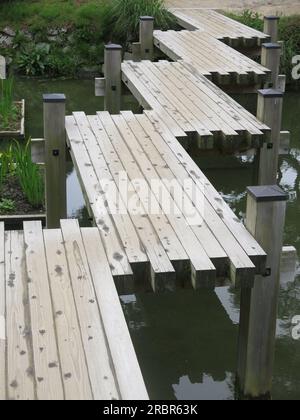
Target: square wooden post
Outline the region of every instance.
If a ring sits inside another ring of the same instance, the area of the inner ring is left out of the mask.
[[[267,268],[265,276],[256,276],[253,289],[241,289],[240,325],[239,336],[237,377],[239,397],[249,399],[269,399],[271,395],[271,388],[273,371],[277,313],[280,278],[280,262],[282,250],[286,205],[287,196],[281,188],[275,185],[270,186],[248,187],[248,193],[246,227],[267,253]]]
[[[265,43],[262,45],[261,64],[265,67],[271,71],[271,86],[268,82],[266,87],[271,87],[275,89],[278,87],[278,78],[280,70],[281,50],[282,46],[277,43]]]
[[[112,114],[119,114],[121,109],[122,86],[121,75],[122,53],[122,46],[114,44],[110,44],[105,46],[105,59],[104,66],[105,88],[105,110]]]
[[[279,19],[281,19],[277,16],[265,16],[264,19],[264,33],[270,35],[271,39],[271,42],[274,43],[278,42],[278,27]]]
[[[278,161],[280,144],[280,134],[282,123],[283,92],[279,90],[269,89],[264,90],[259,90],[258,95],[257,118],[268,126],[271,130],[271,137],[267,144],[265,144],[262,148],[258,150],[256,158],[257,176],[258,185],[271,185],[277,183]]]
[[[60,227],[60,220],[67,218],[66,185],[66,143],[65,120],[65,108],[66,100],[65,95],[61,94],[43,94],[44,112],[44,128],[45,150],[45,170],[46,192],[46,206],[47,228],[51,229]]]
[[[154,18],[150,16],[143,16],[141,17],[140,18],[140,42],[141,60],[148,60],[152,61],[153,60],[154,52],[154,42],[153,38],[154,24]]]

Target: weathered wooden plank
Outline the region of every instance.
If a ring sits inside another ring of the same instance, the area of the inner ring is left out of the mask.
[[[5,317],[6,311],[5,307],[6,303],[5,294],[5,250],[4,223],[0,221],[0,401],[6,399],[6,336],[6,322]]]
[[[26,270],[26,265],[24,255],[24,238],[23,233],[15,231],[5,233],[5,273],[6,317],[6,333],[7,343],[6,348],[7,354],[6,358],[7,390],[7,399],[12,400],[31,400],[35,399],[35,384],[32,347],[31,338],[31,330],[29,307],[29,299],[33,299],[28,293],[27,285],[29,280]]]
[[[145,400],[149,398],[147,392],[127,326],[108,263],[98,230],[93,228],[86,228],[81,230],[88,260],[90,266],[91,274],[99,306],[104,328],[106,332],[107,340],[111,355],[121,397],[124,400]]]
[[[69,272],[72,284],[74,297],[77,309],[79,323],[80,323],[82,339],[85,352],[92,390],[95,399],[98,400],[106,399],[111,400],[120,398],[114,370],[111,364],[111,356],[106,345],[106,338],[95,292],[89,268],[89,266],[78,222],[77,220],[62,220],[61,226],[68,264]]]
[[[265,268],[266,254],[245,227],[242,222],[238,219],[230,208],[221,197],[213,186],[194,161],[189,156],[180,144],[171,134],[161,119],[158,123],[148,111],[147,116],[154,126],[164,139],[181,164],[186,170],[191,178],[198,184],[200,189],[204,189],[204,193],[207,200],[216,212],[222,219],[228,228],[233,234],[246,253],[254,263],[259,273]],[[251,267],[249,267],[251,272]]]
[[[89,400],[93,398],[85,357],[78,320],[68,268],[65,250],[61,230],[43,230],[50,284],[57,337],[57,341],[61,364],[61,368],[66,400]]]
[[[177,187],[175,192],[171,187],[170,192],[175,201],[182,209],[183,214],[214,265],[221,271],[224,267],[228,258],[225,252],[203,219],[203,207],[204,201],[202,198],[202,191],[196,194],[197,188],[196,184],[191,185],[191,179],[185,170],[173,154],[161,136],[145,115],[134,115],[130,111],[120,113],[124,118],[146,153],[148,157],[157,170],[162,180],[167,181],[166,186],[174,185],[175,179]],[[178,195],[178,188],[182,189]],[[201,200],[198,199],[201,193]]]
[[[48,278],[48,273],[41,222],[26,222],[24,225],[25,251],[28,281],[28,287],[32,337],[34,360],[34,373],[36,381],[36,386],[37,398],[41,400],[60,400],[64,399],[64,393],[61,375],[59,355],[57,350],[57,346],[51,295]]]
[[[84,147],[83,140],[73,116],[66,118],[66,127],[68,140],[71,148],[71,155],[79,177],[80,177],[84,193],[86,194],[88,204],[92,210],[97,225],[101,226],[101,234],[114,277],[118,278],[125,276],[131,281],[133,274],[128,259],[120,242],[117,231],[110,216],[107,215],[107,209],[104,204],[103,198],[99,190],[99,182],[92,165],[88,154]]]
[[[128,177],[128,189],[127,193],[130,192],[130,200],[133,203],[141,204],[142,219],[137,215],[132,214],[131,216],[140,227],[144,226],[149,235],[153,235],[151,227],[147,227],[144,223],[148,223],[147,218],[149,217],[157,234],[169,257],[173,261],[183,262],[187,260],[187,256],[176,235],[173,229],[168,225],[158,202],[151,191],[148,192],[144,190],[143,186],[146,182],[137,164],[132,158],[132,156],[115,124],[107,114],[101,114],[100,119],[96,116],[89,116],[88,119],[96,136],[104,156],[114,178],[117,182],[118,177],[121,172],[125,172]],[[121,189],[120,193],[122,197],[126,198],[126,192]],[[150,204],[156,210],[153,214],[149,208]],[[141,236],[141,241],[145,240],[144,235]],[[137,230],[141,234],[141,229]],[[123,157],[122,161],[119,156]],[[130,182],[132,178],[134,182]]]
[[[131,219],[130,218],[126,208],[127,203],[120,198],[119,193],[120,175],[114,179],[112,173],[105,160],[101,150],[101,139],[97,143],[97,140],[84,113],[82,112],[75,112],[73,114],[79,130],[82,136],[83,141],[98,179],[99,189],[103,191],[103,195],[106,200],[108,208],[114,220],[116,226],[118,226],[118,232],[121,238],[130,263],[147,263],[148,259],[146,253],[140,245],[140,240]],[[101,230],[102,225],[98,223]]]
[[[132,93],[137,99],[144,109],[154,109],[162,115],[164,119],[170,128],[173,134],[177,137],[186,137],[186,133],[179,125],[175,119],[171,117],[167,111],[153,95],[149,91],[144,85],[139,78],[135,73],[131,67],[130,62],[122,63],[122,79]]]
[[[197,288],[214,282],[216,275],[215,267],[213,265],[199,242],[176,204],[171,197],[169,192],[162,182],[160,185],[160,191],[152,190],[157,199],[159,199],[162,204],[167,203],[167,209],[164,209],[165,214],[174,230],[177,234],[187,253],[191,261],[192,275],[193,286]],[[140,168],[146,179],[157,180],[161,180],[155,168],[139,145],[137,140],[131,130],[127,126],[125,120],[120,116],[112,116],[113,119],[131,151],[134,158],[139,164]],[[173,203],[170,211],[169,203]]]

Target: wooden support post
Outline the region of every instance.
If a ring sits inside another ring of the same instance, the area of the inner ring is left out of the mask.
[[[267,268],[265,276],[256,276],[254,289],[241,289],[241,303],[237,378],[239,398],[258,399],[269,399],[271,395],[271,387],[273,370],[277,312],[280,277],[280,267],[287,196],[280,187],[274,186],[248,187],[247,216],[246,225],[248,229],[267,253]]]
[[[281,19],[277,16],[265,16],[264,19],[264,33],[271,36],[271,42],[274,43],[278,42],[278,27],[279,19]]]
[[[269,82],[267,86],[276,89],[278,86],[278,78],[280,69],[281,51],[281,45],[277,43],[264,43],[262,46],[261,64],[265,67],[271,71],[271,87]]]
[[[256,159],[258,159],[257,166],[258,171],[257,178],[258,185],[266,185],[277,184],[278,159],[280,146],[280,136],[282,120],[283,91],[268,89],[267,90],[258,90],[258,99],[257,118],[271,128],[271,136],[269,142],[260,149],[258,150]]]
[[[60,220],[65,219],[67,215],[66,192],[66,144],[65,121],[65,107],[66,99],[64,94],[47,94],[43,96],[44,106],[44,128],[45,150],[45,157],[46,203],[47,225],[49,229],[60,227]]]
[[[122,84],[121,79],[122,48],[120,45],[110,44],[105,46],[105,60],[104,65],[105,87],[105,110],[113,114],[119,114],[121,109]]]
[[[152,61],[153,60],[154,52],[154,42],[153,38],[154,24],[154,18],[149,16],[143,16],[141,17],[140,18],[140,42],[141,60],[148,60]]]

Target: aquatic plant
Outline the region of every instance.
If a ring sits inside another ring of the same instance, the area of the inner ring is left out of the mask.
[[[9,130],[16,121],[18,116],[18,109],[16,105],[13,100],[13,78],[11,77],[7,79],[1,79],[0,88],[0,130],[4,131]]]
[[[32,162],[31,155],[31,150],[30,148],[31,140],[30,138],[24,148],[19,143],[15,142],[13,149],[15,160],[15,172],[18,179],[21,187],[28,201],[33,207],[38,208],[43,204],[44,200],[44,181],[42,176],[40,170],[39,166]]]

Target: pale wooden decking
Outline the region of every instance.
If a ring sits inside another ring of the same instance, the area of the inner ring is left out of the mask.
[[[235,48],[244,47],[249,48],[259,46],[266,42],[270,42],[270,37],[263,33],[240,23],[234,20],[229,18],[222,14],[210,9],[194,8],[196,9],[172,9],[171,11],[177,19],[179,24],[186,29],[191,30],[200,30],[213,37],[224,42],[229,45]]]
[[[204,31],[187,31],[154,31],[154,44],[158,48],[170,58],[175,61],[181,60],[194,74],[203,74],[215,83],[222,85],[238,84],[239,85],[255,85],[260,87],[267,81],[270,76],[270,71],[266,68],[233,49]]]
[[[122,64],[122,79],[139,102],[153,117],[160,116],[165,122],[176,137],[183,137],[188,133],[198,133],[199,148],[218,148],[232,152],[233,151],[261,147],[263,143],[270,134],[269,128],[241,106],[204,76],[200,74],[195,75],[180,62],[172,63],[165,61],[154,63],[149,61],[135,62],[127,61]]]
[[[236,285],[247,286],[252,283],[256,265],[258,272],[263,268],[265,261],[265,253],[230,209],[164,123],[164,115],[156,116],[149,111],[142,115],[135,115],[130,112],[122,112],[121,115],[113,116],[106,112],[100,112],[92,116],[87,116],[80,111],[66,118],[67,141],[86,197],[87,204],[101,234],[113,275],[117,281],[124,279],[122,286],[126,290],[134,291],[142,287],[145,279],[155,291],[173,290],[181,285],[182,276],[188,281],[187,263],[191,269],[190,283],[196,288],[205,287],[214,287],[218,278],[228,276]],[[193,186],[183,192],[188,208],[204,218],[203,223],[191,224],[188,218],[189,211],[179,210],[178,196],[168,186],[168,182],[175,180],[183,189],[185,180],[191,181]],[[102,180],[110,180],[118,191],[127,210],[127,214],[120,214],[114,210],[116,204],[111,194],[104,191]],[[164,198],[171,202],[173,211],[166,211],[160,193],[152,187],[151,181],[161,181]],[[126,194],[134,201],[142,204],[143,214],[135,214],[127,207]],[[203,208],[195,208],[193,188],[199,193],[203,200]],[[120,177],[127,173],[129,182],[126,191],[119,187]],[[160,209],[155,213],[149,211],[148,206],[150,202]],[[130,275],[137,272],[133,289]],[[145,185],[149,190],[149,194],[145,193]]]
[[[94,228],[80,229],[77,221],[71,220],[61,222],[61,229],[53,230],[42,230],[40,222],[24,222],[24,231],[4,231],[4,224],[0,222],[0,400],[38,400],[148,399],[147,393],[127,327],[98,230]]]

